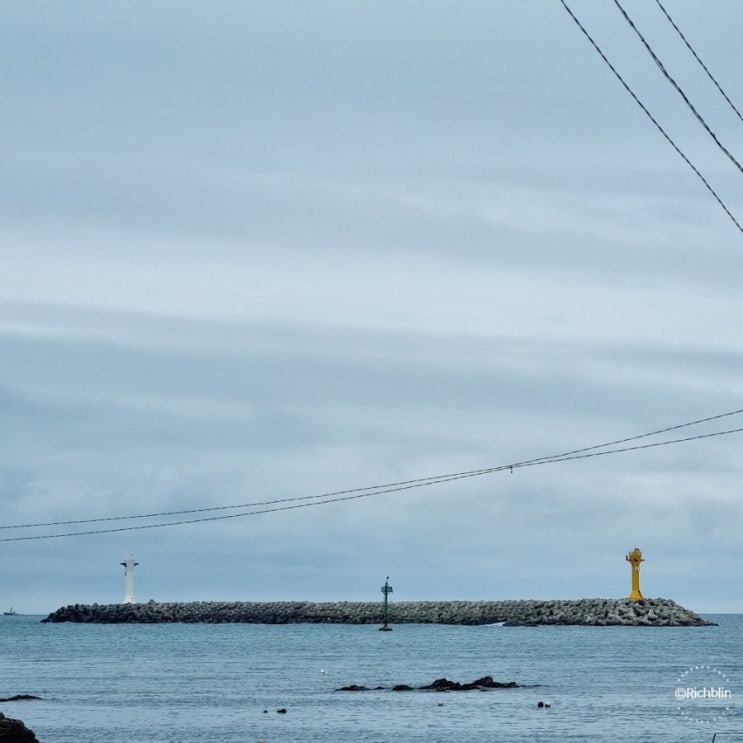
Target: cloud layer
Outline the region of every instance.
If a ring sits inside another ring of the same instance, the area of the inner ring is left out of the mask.
[[[740,233],[620,87],[557,3],[359,5],[284,3],[223,3],[216,9],[158,4],[5,4],[10,63],[1,75],[7,111],[0,183],[0,420],[0,502],[6,526],[203,509],[287,499],[517,462],[571,450],[741,408],[740,277],[743,267]],[[8,596],[18,610],[46,612],[66,603],[121,600],[124,553],[136,554],[138,599],[369,599],[388,574],[400,599],[616,596],[629,590],[625,553],[636,545],[645,551],[644,590],[705,611],[741,611],[734,575],[741,575],[738,434],[668,447],[529,468],[332,504],[186,525],[4,543]],[[583,1],[570,5],[732,208],[742,202],[737,176],[655,69],[614,11]],[[626,4],[732,148],[741,146],[739,126],[650,4]],[[682,4],[671,12],[724,84],[740,66],[734,2],[701,9]],[[1,531],[2,538],[135,526],[200,517],[192,515]],[[741,427],[738,416],[678,435]],[[201,515],[244,513],[247,507]]]

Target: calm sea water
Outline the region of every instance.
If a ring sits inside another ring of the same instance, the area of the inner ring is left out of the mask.
[[[43,700],[0,704],[0,711],[23,720],[43,743],[249,743],[264,740],[268,743],[453,743],[543,741],[710,741],[716,732],[718,743],[743,741],[743,614],[712,617],[721,626],[705,628],[479,627],[399,625],[387,634],[372,626],[300,625],[110,625],[40,624],[40,617],[0,617],[0,697],[33,693]],[[484,675],[525,685],[517,689],[450,693],[373,691],[335,692],[342,685],[425,685],[441,677],[468,682]],[[714,688],[730,691],[728,699],[676,700],[675,688]],[[537,708],[538,701],[550,701],[551,708]]]

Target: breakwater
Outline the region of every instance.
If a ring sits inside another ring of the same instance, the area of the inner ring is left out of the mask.
[[[653,598],[638,600],[597,598],[569,600],[440,601],[403,601],[390,604],[389,619],[390,624],[416,623],[429,624],[476,625],[504,623],[510,626],[546,625],[631,626],[702,626],[714,624],[669,599]],[[60,608],[45,618],[43,622],[114,623],[247,623],[270,624],[314,623],[381,624],[382,608],[380,602],[315,602],[293,601],[267,602],[187,602],[162,603],[152,601],[140,604],[74,605]]]

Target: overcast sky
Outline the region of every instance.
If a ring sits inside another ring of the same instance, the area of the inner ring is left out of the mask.
[[[95,519],[266,502],[501,465],[586,447],[742,408],[743,236],[699,180],[623,89],[557,0],[338,2],[32,2],[2,2],[0,190],[0,525]],[[619,597],[631,588],[626,552],[643,549],[642,590],[704,612],[743,612],[741,433],[684,444],[529,468],[332,504],[179,526],[0,543],[3,601],[24,613],[45,613],[67,604],[123,600],[125,553],[135,554],[137,600],[381,600],[380,587],[389,574],[394,600]],[[715,145],[659,71],[611,1],[567,0],[615,66],[740,222],[743,218],[742,175]],[[739,160],[743,158],[743,125],[700,69],[654,1],[626,0],[627,11],[718,137]],[[662,2],[740,111],[743,7],[735,0]],[[3,539],[135,526],[250,511],[246,508],[147,519],[0,530]],[[743,428],[743,414],[658,438]]]

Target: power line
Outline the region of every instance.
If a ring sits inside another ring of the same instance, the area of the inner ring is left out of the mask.
[[[360,499],[382,494],[409,490],[499,472],[512,471],[516,468],[529,467],[610,455],[666,446],[743,432],[743,427],[658,442],[654,442],[600,451],[594,451],[598,446],[589,447],[560,455],[539,458],[516,463],[444,476],[402,482],[388,487],[364,488],[353,491],[339,491],[347,494],[334,496],[333,494],[277,501],[274,503],[285,503],[313,498],[322,500],[282,505],[234,514],[198,518],[160,523],[43,535],[1,538],[0,542],[14,542],[82,536],[141,530],[231,519],[319,506],[327,504]],[[695,424],[686,423],[653,433],[645,434],[616,442],[635,440],[666,431],[673,430]],[[742,412],[736,411],[703,420],[710,420]]]
[[[656,127],[662,135],[699,178],[713,197],[739,230],[743,233],[743,226],[739,223],[725,204],[702,174],[690,160],[675,143],[634,92],[609,60],[601,49],[575,15],[564,0],[559,0],[564,8],[603,60],[637,104]]]
[[[703,62],[689,42],[659,0],[655,1],[663,13],[685,44],[689,50],[729,105],[743,123],[743,117],[707,67]]]
[[[567,457],[623,444],[729,417],[743,413],[743,409],[738,409],[624,438],[573,450],[559,454],[540,457],[509,464],[454,473],[449,473],[363,487],[334,491],[321,494],[238,504],[120,516],[114,516],[85,519],[30,523],[10,525],[0,525],[1,530],[63,526],[172,516],[246,508],[320,499],[416,484],[429,484],[485,474],[544,463],[551,460],[564,461]]]
[[[728,149],[723,145],[702,116],[693,105],[688,97],[668,71],[645,38],[636,26],[618,0],[614,0],[615,4],[620,11],[627,22],[636,34],[664,76],[679,94],[699,122],[712,138],[719,148],[731,161],[738,169],[743,174],[743,168],[741,165]]]

